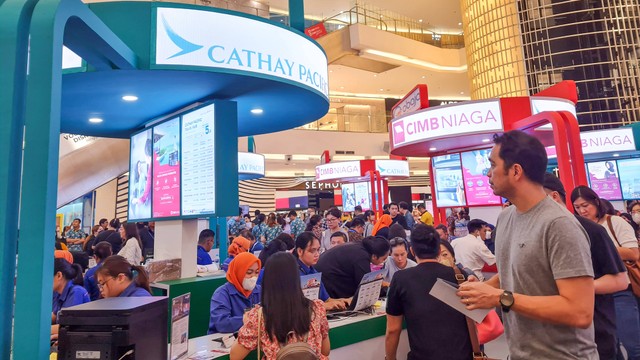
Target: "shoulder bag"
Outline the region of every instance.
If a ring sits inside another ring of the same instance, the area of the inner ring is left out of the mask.
[[[498,359],[489,358],[482,350],[481,352],[480,346],[476,324],[473,320],[465,316],[466,321],[469,334],[472,346],[473,356],[473,360],[496,360]],[[457,266],[453,267],[455,273],[458,284],[461,284],[465,282],[465,277]]]
[[[319,357],[309,344],[307,343],[309,333],[306,333],[302,342],[294,342],[286,344],[279,344],[282,346],[276,354],[276,360],[319,360]],[[259,360],[261,359],[260,355],[261,333],[262,312],[262,308],[258,308],[258,351],[257,356]],[[292,331],[286,337],[292,337],[296,334]]]
[[[630,280],[632,291],[636,297],[640,297],[640,266],[637,259],[636,261],[623,261],[627,269],[628,275]],[[606,219],[608,228],[613,236],[616,243],[617,243],[618,247],[622,247],[618,240],[612,225],[611,215],[607,215]]]

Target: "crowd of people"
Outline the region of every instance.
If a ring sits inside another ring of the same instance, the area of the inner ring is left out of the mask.
[[[494,224],[471,216],[468,208],[453,209],[446,220],[434,227],[434,216],[421,204],[414,209],[406,202],[386,204],[382,216],[356,207],[353,214],[345,214],[333,206],[321,215],[313,208],[301,216],[294,211],[284,214],[254,212],[253,220],[240,209],[238,215],[228,219],[229,255],[219,267],[226,272],[227,283],[216,289],[211,298],[209,333],[238,333],[238,341],[231,349],[231,359],[242,359],[257,347],[271,360],[289,343],[301,343],[314,358],[323,359],[329,356],[330,344],[326,312],[348,309],[364,275],[382,268],[384,276],[381,296],[386,296],[387,330],[385,344],[386,359],[395,359],[404,322],[409,337],[409,359],[472,359],[473,343],[466,316],[428,294],[438,279],[460,284],[458,290],[459,301],[468,309],[497,309],[503,323],[511,359],[622,359],[623,348],[627,359],[640,359],[640,321],[638,293],[634,293],[628,271],[639,259],[640,201],[631,201],[623,214],[586,185],[567,190],[557,177],[547,172],[547,157],[542,143],[524,132],[512,131],[495,137],[487,177],[494,193],[508,200]],[[100,221],[88,236],[81,231],[78,218],[56,243],[68,245],[56,251],[53,285],[52,334],[60,309],[104,297],[150,296],[147,273],[140,265],[146,246],[136,224]],[[206,228],[198,238],[197,265],[204,267],[213,265],[210,253],[215,244],[215,232]],[[300,277],[321,273],[318,299],[307,299],[301,290]],[[90,253],[98,265],[85,272],[76,259],[79,252]]]

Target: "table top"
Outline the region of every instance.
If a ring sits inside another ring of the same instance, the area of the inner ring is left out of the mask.
[[[214,339],[220,339],[231,334],[216,333],[195,338],[189,340],[188,350],[188,355],[182,359],[204,360],[220,358],[228,356],[230,349],[223,347],[221,341],[214,341]],[[353,324],[380,318],[386,315],[384,311],[385,307],[384,301],[381,301],[376,309],[374,314],[359,313],[354,316],[329,321],[329,326],[330,330]]]

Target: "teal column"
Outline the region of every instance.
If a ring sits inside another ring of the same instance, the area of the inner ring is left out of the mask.
[[[24,110],[24,100],[26,89],[26,76],[27,48],[30,20],[36,0],[0,0],[0,55],[0,91],[0,163],[5,165],[0,167],[0,239],[1,244],[0,257],[0,310],[0,359],[10,359],[14,303],[14,279],[16,264],[20,183]]]
[[[257,152],[256,151],[255,141],[254,136],[248,136],[248,152],[253,153]]]
[[[301,31],[299,32],[304,32],[305,27],[304,24],[304,0],[289,0],[289,10],[290,26],[295,29]]]
[[[212,229],[216,229],[217,242],[219,245],[219,253],[220,265],[224,262],[228,256],[228,244],[229,246],[228,235],[227,222],[225,217],[211,217],[210,220],[210,225]]]
[[[58,156],[60,125],[62,46],[64,26],[53,26],[58,2],[41,0],[35,8],[30,31],[30,61],[26,103],[23,172],[21,194],[19,256],[24,258],[18,264],[16,291],[14,358],[18,360],[27,359],[47,359],[49,351],[55,220],[57,194]]]

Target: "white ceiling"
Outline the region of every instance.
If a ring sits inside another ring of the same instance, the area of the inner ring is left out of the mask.
[[[451,0],[444,1],[438,0],[366,0],[358,3],[368,4],[384,10],[388,10],[407,17],[417,20],[422,19],[427,29],[442,33],[447,33],[458,34],[462,32],[462,26],[458,25],[462,20],[459,1]],[[342,11],[348,10],[355,6],[355,1],[351,0],[304,0],[305,11],[305,15],[316,18],[327,18],[335,15]],[[288,0],[272,0],[267,2],[273,9],[288,10]]]

